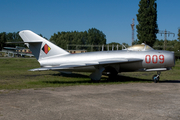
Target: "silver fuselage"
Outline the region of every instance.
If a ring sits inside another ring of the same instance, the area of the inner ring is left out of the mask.
[[[127,62],[119,63],[111,65],[111,64],[103,66],[105,68],[109,66],[116,67],[118,67],[118,72],[124,72],[137,71],[149,69],[160,68],[165,68],[169,69],[175,65],[174,54],[174,52],[160,50],[140,51],[120,50],[116,51],[106,51],[92,52],[73,54],[63,55],[59,56],[55,56],[48,58],[39,60],[41,67],[50,67],[59,66],[62,64],[70,64],[68,63],[76,64],[76,63],[80,64],[84,62],[85,60],[86,62],[97,61],[103,59],[115,59],[113,58],[120,59],[141,59],[141,61],[131,62]],[[71,67],[67,69],[61,70],[64,71],[72,71],[91,72],[96,70],[95,66],[83,66],[85,67],[81,67],[71,68]]]

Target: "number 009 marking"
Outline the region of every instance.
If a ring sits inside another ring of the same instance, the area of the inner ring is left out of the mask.
[[[158,59],[159,59],[159,63],[163,64],[164,62],[164,55],[159,55],[159,57],[156,55],[152,55],[152,60],[151,57],[150,55],[146,55],[145,57],[145,61],[147,64],[151,63],[151,60],[153,64],[154,62],[154,64],[158,63]]]

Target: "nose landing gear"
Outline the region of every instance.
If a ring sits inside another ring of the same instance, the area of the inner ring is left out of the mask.
[[[161,73],[161,71],[157,71],[157,75],[153,75],[152,79],[154,82],[155,83],[159,82],[160,77],[159,77]]]

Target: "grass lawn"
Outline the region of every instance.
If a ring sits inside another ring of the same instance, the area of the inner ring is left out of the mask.
[[[56,87],[64,86],[81,85],[92,85],[113,84],[117,84],[133,82],[137,83],[138,82],[153,82],[151,79],[154,74],[156,74],[156,72],[136,72],[124,73],[120,73],[117,77],[110,81],[107,80],[108,76],[102,76],[102,79],[100,83],[95,83],[91,82],[89,77],[90,73],[76,73],[78,72],[71,74],[62,74],[59,72],[55,71],[51,71],[31,72],[27,70],[35,68],[41,67],[35,58],[0,58],[0,90],[5,89],[20,89],[33,88]],[[162,72],[160,79],[161,82],[170,81],[180,81],[180,61],[176,61],[176,65],[173,69],[173,70]]]

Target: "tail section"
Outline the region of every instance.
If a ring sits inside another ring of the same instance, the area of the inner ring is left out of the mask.
[[[37,60],[44,59],[55,56],[60,55],[64,55],[69,54],[68,52],[59,47],[47,40],[33,32],[29,30],[23,30],[25,31],[20,31],[19,34],[21,38],[22,38],[24,42],[29,48],[32,52],[34,56],[35,56]]]

